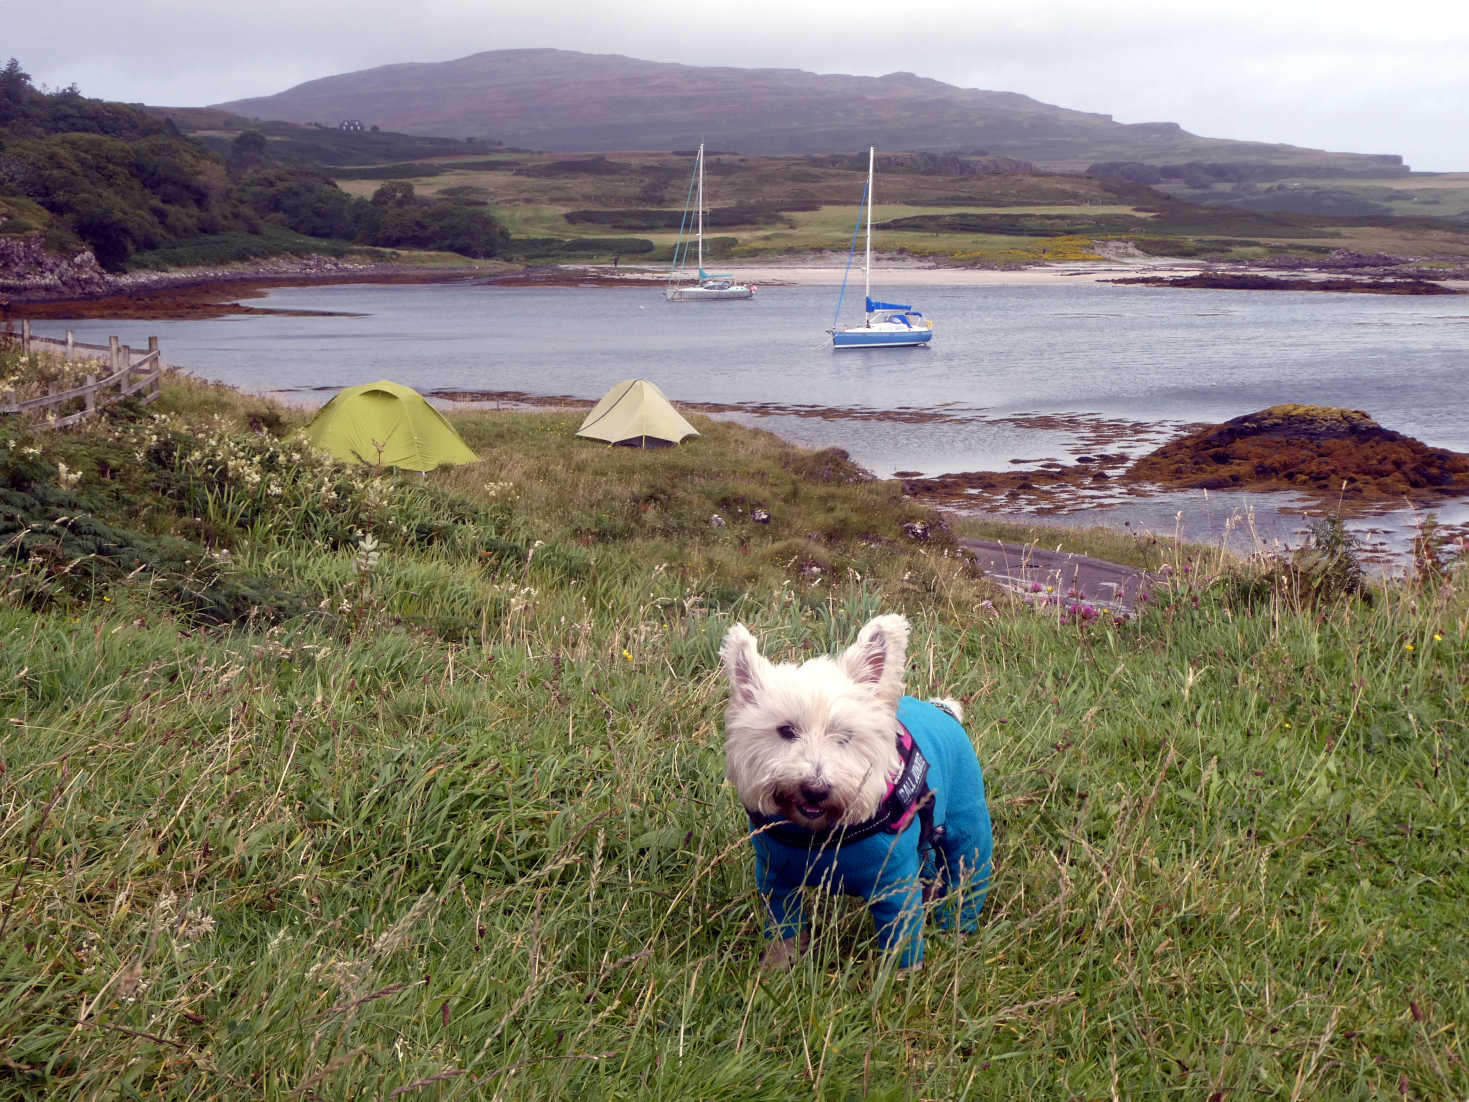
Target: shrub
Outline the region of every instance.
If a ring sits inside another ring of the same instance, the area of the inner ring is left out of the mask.
[[[1455,542],[1443,529],[1436,514],[1430,512],[1422,522],[1411,543],[1411,552],[1414,577],[1421,586],[1440,586],[1447,582],[1456,564],[1467,562],[1465,542],[1461,539]]]
[[[0,568],[6,572],[3,591],[9,601],[34,609],[91,599],[112,585],[144,586],[158,593],[188,621],[203,624],[239,623],[256,618],[267,621],[301,613],[304,603],[261,577],[231,570],[223,557],[212,555],[196,543],[164,535],[148,535],[114,525],[98,517],[99,503],[91,490],[76,487],[81,473],[49,458],[36,445],[11,437],[0,451]],[[113,454],[113,466],[121,466],[121,458]]]
[[[1246,564],[1226,573],[1222,581],[1226,602],[1239,607],[1256,607],[1277,596],[1295,607],[1315,607],[1346,599],[1355,599],[1370,604],[1373,599],[1362,564],[1360,540],[1348,530],[1339,515],[1331,514],[1313,523],[1301,546],[1285,554]]]

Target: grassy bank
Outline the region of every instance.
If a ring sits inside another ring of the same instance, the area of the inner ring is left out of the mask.
[[[293,412],[179,379],[166,388],[161,419],[129,409],[82,433],[43,435],[0,424],[0,1077],[0,1097],[464,1098],[1464,1097],[1469,957],[1462,934],[1469,805],[1464,697],[1469,673],[1469,578],[1461,565],[1363,592],[1329,563],[1233,565],[1162,549],[1172,579],[1126,621],[1010,599],[964,565],[944,527],[922,544],[902,534],[923,512],[834,453],[801,453],[762,433],[694,417],[702,438],[676,450],[637,452],[572,439],[576,414],[482,414],[455,418],[482,463],[420,477],[342,470],[291,442]],[[717,642],[740,619],[782,655],[843,646],[870,614],[890,609],[914,620],[909,690],[962,696],[991,791],[997,870],[980,932],[962,940],[935,932],[921,973],[898,978],[872,953],[870,923],[855,901],[823,904],[813,952],[787,974],[759,973],[759,914],[742,814],[723,779]]]

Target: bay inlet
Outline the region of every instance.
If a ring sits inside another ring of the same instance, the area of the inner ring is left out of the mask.
[[[59,319],[33,323],[37,334],[104,342],[113,333],[136,345],[157,334],[169,364],[205,378],[315,406],[341,387],[386,377],[429,393],[595,400],[620,378],[654,380],[672,400],[765,429],[806,447],[840,447],[877,476],[1022,469],[1102,451],[1142,455],[1192,424],[1218,422],[1284,402],[1362,409],[1386,427],[1438,447],[1469,452],[1469,299],[1122,287],[1082,280],[1073,283],[912,286],[901,293],[937,324],[930,347],[834,354],[825,331],[835,322],[836,287],[766,285],[751,302],[671,305],[652,287],[505,287],[474,282],[422,285],[342,284],[272,289],[251,305],[287,311],[327,311],[338,316],[245,315],[205,320],[128,322]],[[1301,501],[1282,494],[1162,494],[1139,498],[1101,491],[1052,518],[1068,524],[1126,524],[1212,542],[1244,532],[1287,541],[1302,530]],[[1418,516],[1407,507],[1353,524],[1388,550],[1400,548]],[[1445,524],[1469,523],[1469,500],[1436,509]]]

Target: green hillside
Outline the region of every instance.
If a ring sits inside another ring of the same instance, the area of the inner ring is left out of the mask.
[[[104,270],[119,272],[135,268],[232,261],[282,253],[341,252],[363,246],[449,250],[477,257],[493,256],[506,246],[506,233],[482,204],[454,199],[430,200],[399,184],[360,200],[343,192],[318,165],[278,154],[267,135],[250,129],[237,133],[221,148],[185,136],[171,117],[158,118],[134,106],[89,99],[73,88],[55,92],[38,91],[15,58],[0,69],[0,234],[34,234],[51,252],[65,254],[88,248]],[[384,152],[443,150],[445,143],[382,141],[367,135]]]

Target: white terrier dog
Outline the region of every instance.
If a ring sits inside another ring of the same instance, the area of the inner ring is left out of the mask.
[[[843,655],[813,658],[801,664],[772,663],[760,655],[754,637],[741,623],[729,628],[720,651],[731,689],[725,716],[727,774],[751,820],[758,886],[767,908],[765,965],[786,965],[806,932],[800,891],[810,885],[866,898],[884,951],[898,952],[900,967],[917,967],[923,958],[922,907],[925,895],[940,900],[962,886],[960,904],[940,907],[940,920],[974,930],[991,874],[992,836],[981,767],[960,721],[963,712],[954,701],[923,702],[902,694],[910,625],[902,615],[890,614],[871,619]]]

